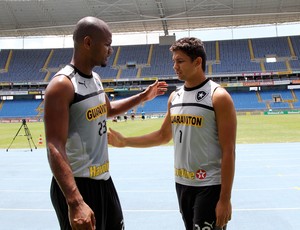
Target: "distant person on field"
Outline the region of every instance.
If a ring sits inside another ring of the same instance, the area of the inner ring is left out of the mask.
[[[133,121],[135,118],[135,113],[133,109],[131,111],[131,120]]]
[[[145,120],[145,113],[142,109],[141,116],[142,120]]]

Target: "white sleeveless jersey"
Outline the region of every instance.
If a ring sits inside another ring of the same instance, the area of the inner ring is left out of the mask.
[[[74,100],[71,104],[69,110],[69,126],[68,137],[66,147],[67,156],[73,172],[74,177],[86,177],[94,179],[101,179],[106,180],[110,177],[109,170],[108,150],[107,129],[106,123],[107,119],[107,111],[105,94],[99,75],[93,71],[92,76],[87,76],[81,73],[74,67],[70,65],[67,65],[55,75],[65,75],[70,79],[74,87]]]
[[[171,105],[170,110],[174,145],[175,151],[175,181],[181,184],[191,186],[207,186],[221,184],[221,151],[218,138],[218,134],[216,120],[214,110],[212,103],[212,96],[215,90],[219,85],[208,79],[196,88],[186,88],[183,86],[176,90],[171,101]]]

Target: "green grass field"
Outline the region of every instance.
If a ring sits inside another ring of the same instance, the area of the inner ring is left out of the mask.
[[[262,143],[273,143],[296,142],[300,142],[300,114],[292,114],[288,115],[242,115],[238,116],[237,143],[239,144]],[[126,122],[117,122],[117,123],[109,121],[108,126],[120,132],[126,136],[133,136],[145,134],[159,128],[162,122],[162,119],[150,119],[143,121],[137,119],[134,121],[129,120]],[[21,123],[12,123],[8,124],[4,123],[0,123],[0,149],[7,149],[21,126],[19,134],[15,139],[11,147],[9,148],[29,148],[27,137],[25,135],[24,128]],[[33,140],[37,148],[45,148],[44,124],[40,122],[34,123],[28,123],[27,124]],[[39,137],[42,134],[43,143],[42,145],[38,145]],[[168,145],[172,145],[171,141]]]

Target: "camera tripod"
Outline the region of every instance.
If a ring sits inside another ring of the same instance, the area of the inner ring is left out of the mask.
[[[25,119],[22,119],[22,123],[21,126],[17,132],[9,146],[6,150],[7,152],[8,150],[11,146],[16,138],[19,134],[19,133],[23,126],[25,132],[25,133],[26,134],[21,136],[26,136],[29,144],[30,149],[32,152],[31,141],[36,150],[37,148],[33,140]]]

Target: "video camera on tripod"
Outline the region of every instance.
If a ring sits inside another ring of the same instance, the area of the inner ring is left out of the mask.
[[[21,126],[17,132],[9,146],[6,150],[7,152],[8,150],[11,146],[16,138],[19,134],[19,133],[22,128],[23,127],[24,127],[25,135],[22,136],[26,136],[30,147],[30,149],[32,152],[31,141],[32,143],[36,150],[37,148],[33,140],[30,132],[28,127],[26,123],[26,119],[22,119],[22,123]]]

